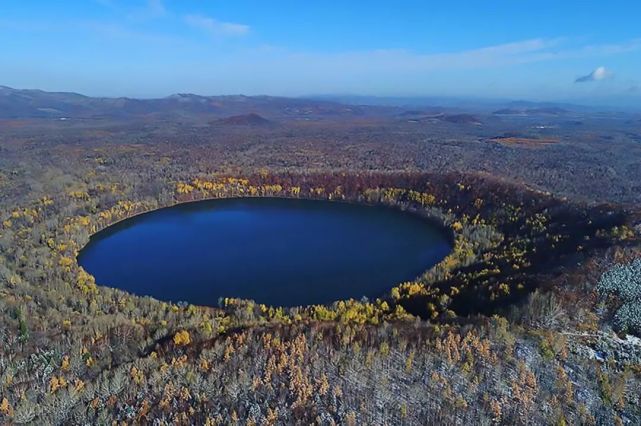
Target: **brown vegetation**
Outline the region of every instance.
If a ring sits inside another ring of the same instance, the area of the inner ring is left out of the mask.
[[[609,266],[639,258],[635,184],[634,148],[611,169],[581,166],[594,146],[584,145],[566,156],[564,142],[538,151],[479,143],[476,136],[425,141],[426,135],[399,124],[365,119],[359,122],[305,123],[243,129],[220,125],[220,134],[177,123],[53,123],[47,120],[16,131],[15,127],[0,129],[0,423],[71,424],[356,424],[640,424],[641,350],[635,338],[613,334],[611,326],[618,300],[599,296],[594,285]],[[102,286],[76,264],[76,255],[94,232],[136,214],[185,201],[232,196],[277,196],[330,199],[396,206],[436,220],[450,230],[455,249],[443,262],[411,282],[400,283],[381,299],[283,309],[230,298],[215,308],[162,302]],[[565,200],[546,193],[556,183],[559,194],[574,194],[629,203],[627,207]],[[457,169],[488,172],[463,174],[450,172]]]
[[[548,138],[546,139],[518,137],[500,137],[492,139],[492,141],[504,144],[511,145],[519,145],[532,148],[540,147],[559,143],[559,139]]]

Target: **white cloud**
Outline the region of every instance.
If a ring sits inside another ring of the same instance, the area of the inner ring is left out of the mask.
[[[609,78],[614,74],[602,66],[600,66],[590,73],[586,75],[580,77],[575,80],[576,84],[577,83],[596,81],[604,80]]]
[[[184,21],[191,26],[206,31],[215,36],[243,36],[249,33],[250,29],[248,25],[221,21],[211,18],[199,15],[188,15],[184,17]]]
[[[162,0],[148,0],[147,4],[147,8],[148,10],[150,15],[155,16],[161,16],[166,15],[167,11]]]
[[[455,52],[435,53],[426,54],[404,49],[386,49],[331,53],[307,52],[293,52],[285,50],[276,50],[272,49],[273,57],[295,67],[329,71],[334,68],[338,68],[344,73],[355,72],[371,74],[378,73],[417,73],[442,70],[497,68],[510,65],[537,62],[552,59],[551,55],[554,48],[561,43],[561,39],[531,39],[522,41]]]
[[[114,2],[113,7],[119,10],[123,13],[125,13],[125,17],[129,20],[134,21],[144,21],[167,17],[169,13],[165,6],[163,0],[144,0],[140,6],[129,8],[130,4],[125,5],[119,4],[117,8]]]
[[[385,49],[336,52],[294,51],[282,46],[262,46],[235,49],[230,52],[218,52],[214,46],[207,46],[209,55],[203,55],[199,66],[211,69],[220,85],[203,91],[216,92],[222,89],[229,93],[262,93],[283,94],[322,93],[407,94],[425,93],[465,95],[518,96],[526,97],[534,93],[538,96],[558,95],[559,90],[571,90],[568,81],[574,81],[571,74],[544,71],[568,68],[567,61],[580,58],[603,61],[609,56],[623,55],[641,48],[635,40],[622,42],[618,45],[592,44],[577,44],[575,40],[564,38],[538,38],[472,49],[437,53],[425,53],[404,49]],[[196,74],[190,78],[196,92],[198,87],[210,87],[210,79],[200,80]],[[258,65],[262,72],[257,74],[255,70]],[[599,71],[597,78],[603,77]]]
[[[136,30],[128,26],[124,26],[116,23],[86,20],[88,21],[80,21],[66,24],[65,28],[75,28],[92,33],[109,40],[125,40],[130,43],[140,43],[153,44],[159,46],[167,45],[172,46],[185,43],[182,38],[168,34]]]

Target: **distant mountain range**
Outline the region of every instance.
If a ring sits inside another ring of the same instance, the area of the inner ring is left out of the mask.
[[[372,115],[393,115],[399,112],[398,108],[375,106],[358,106],[342,104],[338,102],[298,98],[288,98],[265,96],[203,96],[191,94],[176,94],[164,98],[148,99],[90,97],[75,93],[61,92],[48,92],[40,90],[23,90],[0,86],[0,118],[120,118],[150,116],[173,117],[206,116],[214,119],[238,115],[257,114],[267,118],[310,118],[328,116],[364,117]]]
[[[150,99],[91,97],[75,93],[15,89],[0,85],[0,119],[31,118],[47,118],[51,119],[80,118],[88,119],[117,118],[121,119],[146,117],[165,118],[179,118],[202,117],[212,120],[255,114],[266,120],[291,119],[316,119],[326,117],[340,118],[397,117],[406,114],[410,116],[417,112],[424,115],[446,114],[440,120],[458,123],[477,123],[477,117],[469,114],[520,115],[536,115],[561,116],[571,113],[595,113],[597,108],[560,103],[499,100],[467,99],[437,97],[413,97],[327,96],[313,96],[302,98],[233,95],[221,96],[204,96],[192,94],[175,94],[164,98]],[[245,117],[239,120],[255,125],[256,117]]]
[[[312,95],[307,98],[338,102],[351,105],[375,105],[413,109],[437,108],[443,111],[463,110],[478,113],[488,113],[502,109],[531,110],[530,114],[535,114],[538,108],[542,114],[547,109],[561,109],[570,112],[588,113],[621,111],[621,108],[604,106],[590,106],[590,103],[578,104],[567,102],[543,102],[522,100],[464,97],[430,96],[386,97],[350,95]]]

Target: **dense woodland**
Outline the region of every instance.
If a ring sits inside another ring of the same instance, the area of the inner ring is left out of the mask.
[[[631,319],[638,310],[639,214],[631,188],[639,182],[621,184],[619,196],[605,197],[601,192],[586,204],[587,188],[577,200],[565,197],[572,190],[552,191],[553,178],[524,163],[517,180],[500,173],[456,172],[418,167],[395,167],[406,158],[420,158],[412,152],[391,153],[400,143],[379,149],[378,141],[320,147],[314,141],[315,123],[294,129],[223,130],[238,147],[177,143],[169,135],[150,145],[153,128],[140,130],[140,143],[114,143],[118,130],[92,128],[93,142],[69,140],[67,132],[54,125],[48,143],[42,129],[17,134],[5,123],[0,135],[0,361],[0,423],[69,424],[430,424],[640,424],[641,416],[641,328]],[[437,222],[451,235],[453,250],[443,261],[411,282],[399,283],[377,300],[346,300],[327,305],[280,308],[237,299],[224,299],[217,308],[163,302],[103,286],[76,264],[76,256],[92,234],[125,218],[161,207],[203,199],[247,196],[310,198],[395,206]],[[271,132],[291,133],[292,143],[273,143],[269,161],[260,161],[268,148],[248,142],[268,137]],[[564,175],[560,180],[569,185],[586,175]],[[524,176],[542,177],[536,185],[523,185]],[[119,131],[135,139],[126,123]],[[295,144],[298,157],[285,153]],[[361,167],[346,167],[347,158]],[[362,165],[359,157],[378,164]]]

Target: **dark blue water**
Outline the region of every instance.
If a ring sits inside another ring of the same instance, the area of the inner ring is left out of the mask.
[[[450,250],[448,238],[434,225],[416,216],[393,209],[334,202],[267,198],[243,198],[189,203],[148,213],[119,223],[95,235],[79,255],[79,264],[96,278],[97,284],[115,287],[140,295],[148,295],[162,300],[216,306],[220,297],[237,297],[277,306],[291,306],[326,303],[341,299],[380,296],[400,282],[412,279],[441,260]]]

